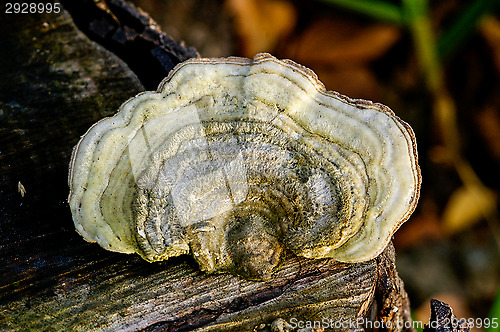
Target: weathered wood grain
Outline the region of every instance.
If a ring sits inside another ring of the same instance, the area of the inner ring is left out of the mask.
[[[91,276],[73,273],[58,276],[51,288],[51,294],[15,300],[3,308],[3,315],[8,319],[7,327],[19,327],[38,330],[97,329],[110,331],[143,329],[149,327],[153,330],[190,330],[198,328],[204,331],[238,330],[249,331],[263,323],[270,323],[279,317],[288,321],[294,317],[301,320],[338,320],[357,317],[361,307],[370,303],[375,277],[375,261],[359,265],[356,270],[345,264],[333,264],[325,259],[319,267],[317,262],[289,259],[271,282],[257,282],[247,281],[227,274],[208,276],[198,271],[195,266],[179,261],[173,264],[159,264],[153,268],[137,260],[123,261],[107,258],[102,261],[108,266],[94,270]]]

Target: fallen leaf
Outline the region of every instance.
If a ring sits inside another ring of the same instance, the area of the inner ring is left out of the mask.
[[[483,186],[477,185],[469,185],[458,188],[451,196],[445,208],[443,215],[443,226],[446,233],[453,234],[468,228],[484,218],[486,216],[494,212],[496,208],[496,195],[489,189]]]
[[[399,28],[390,25],[375,23],[366,24],[339,17],[326,17],[313,22],[299,35],[290,37],[279,53],[282,57],[290,58],[314,70],[328,90],[334,90],[354,98],[360,98],[379,101],[383,100],[383,91],[381,85],[370,66],[372,61],[381,57],[399,40],[401,32]]]
[[[241,52],[244,56],[251,57],[259,52],[273,52],[279,41],[283,39],[292,31],[295,26],[297,18],[297,14],[294,6],[290,1],[280,0],[226,0],[226,4],[234,16],[236,30],[241,42]]]
[[[386,53],[391,46],[400,38],[401,32],[399,28],[391,25],[375,23],[367,25],[361,25],[358,23],[347,20],[334,18],[330,19],[322,19],[312,24],[298,37],[293,41],[291,41],[286,53],[301,63],[320,63],[347,66],[355,64],[366,63],[374,60]]]

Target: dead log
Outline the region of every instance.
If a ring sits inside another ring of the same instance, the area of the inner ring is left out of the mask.
[[[327,259],[310,260],[289,255],[271,280],[263,282],[247,281],[228,274],[208,275],[200,272],[195,262],[186,256],[159,263],[149,264],[138,257],[112,253],[86,242],[75,232],[66,200],[68,163],[73,146],[90,125],[103,117],[113,114],[122,102],[146,88],[153,89],[175,64],[198,53],[168,38],[146,14],[120,0],[100,1],[64,1],[71,14],[64,8],[58,14],[4,15],[0,21],[0,87],[0,280],[0,328],[7,330],[75,330],[222,331],[287,331],[309,326],[341,331],[367,329],[366,322],[393,322],[384,330],[401,331],[396,322],[410,322],[408,299],[396,270],[392,244],[378,258],[364,263],[346,264]]]

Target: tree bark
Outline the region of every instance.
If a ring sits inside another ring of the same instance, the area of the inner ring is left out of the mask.
[[[0,328],[7,330],[79,330],[218,331],[293,331],[311,324],[330,330],[363,330],[367,327],[357,323],[376,320],[385,322],[410,321],[408,299],[394,264],[394,249],[391,244],[381,256],[365,263],[345,264],[328,259],[310,260],[289,254],[271,280],[263,282],[248,281],[228,274],[208,275],[201,272],[190,257],[180,257],[159,263],[147,263],[138,257],[108,252],[96,245],[87,243],[75,232],[67,202],[67,171],[72,149],[82,134],[96,121],[115,112],[123,101],[146,89],[154,89],[174,65],[197,54],[196,50],[174,41],[163,33],[146,14],[121,0],[99,1],[63,1],[66,7],[59,14],[3,14],[0,23],[0,202]]]

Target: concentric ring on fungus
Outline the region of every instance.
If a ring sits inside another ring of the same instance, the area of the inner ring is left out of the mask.
[[[393,234],[414,210],[419,195],[420,179],[415,138],[411,128],[384,105],[362,100],[354,100],[335,92],[327,91],[312,71],[289,60],[279,60],[268,54],[258,54],[252,59],[234,57],[211,59],[191,59],[178,65],[160,85],[157,92],[144,92],[125,102],[114,116],[103,119],[91,127],[75,147],[70,166],[69,182],[70,190],[69,201],[76,229],[87,241],[96,242],[108,250],[138,254],[150,262],[191,253],[205,272],[230,271],[248,278],[268,279],[284,249],[309,258],[331,257],[342,262],[359,262],[374,258],[385,248]]]

